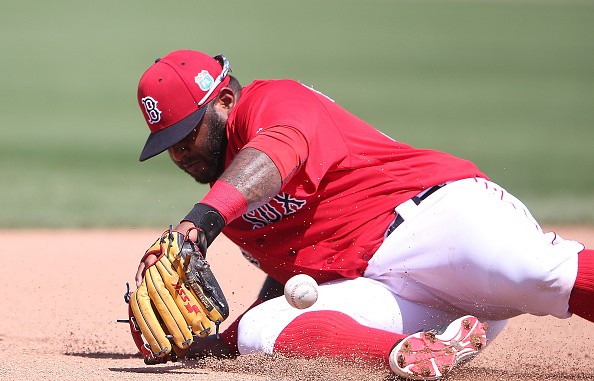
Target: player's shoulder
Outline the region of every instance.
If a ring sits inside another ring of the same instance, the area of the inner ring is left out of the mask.
[[[317,96],[311,89],[294,80],[288,79],[272,79],[270,80],[255,80],[247,86],[243,88],[238,108],[246,112],[251,112],[262,107],[266,109],[274,108],[284,111],[288,108],[295,109],[300,105],[305,105],[310,106]]]
[[[268,79],[264,80],[260,79],[259,80],[255,80],[245,88],[249,92],[260,92],[264,93],[271,92],[285,92],[289,90],[292,92],[295,91],[307,91],[308,88],[299,82],[295,80],[291,79]]]

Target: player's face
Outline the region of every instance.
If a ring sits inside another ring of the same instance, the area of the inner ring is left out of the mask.
[[[195,129],[184,139],[168,149],[169,154],[174,163],[198,182],[204,184],[212,183],[218,179],[223,172],[225,163],[227,141],[226,132],[226,115],[218,113],[211,103],[208,107],[204,116]]]

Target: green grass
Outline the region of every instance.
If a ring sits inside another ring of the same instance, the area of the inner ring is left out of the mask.
[[[191,1],[64,1],[52,2],[0,0],[0,45],[2,56],[0,63],[0,227],[161,226],[176,222],[206,192],[162,157],[141,164],[136,160],[148,133],[135,100],[137,80],[153,59],[181,47],[228,55],[236,76],[245,84],[256,78],[290,77],[312,85],[391,136],[417,146],[440,149],[473,160],[495,180],[523,199],[542,222],[594,222],[594,22],[594,1],[396,1],[380,0],[278,1],[268,0],[213,2]]]

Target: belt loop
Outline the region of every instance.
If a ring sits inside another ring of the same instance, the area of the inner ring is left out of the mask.
[[[415,209],[416,209],[418,205],[415,201],[414,198],[412,198],[402,203],[395,208],[396,212],[400,215],[401,215],[403,219],[411,218],[411,216],[415,213]],[[416,198],[418,199],[420,203],[420,199]]]
[[[417,195],[406,201],[397,206],[395,209],[397,215],[393,221],[389,226],[384,235],[384,239],[388,237],[399,225],[403,223],[408,213],[409,218],[414,211],[414,210],[421,202],[427,198],[436,191],[450,183],[451,182],[447,182],[429,188],[421,192]]]

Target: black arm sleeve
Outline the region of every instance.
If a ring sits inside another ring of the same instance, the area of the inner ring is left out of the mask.
[[[202,229],[205,234],[208,247],[220,233],[225,225],[225,221],[219,212],[211,206],[198,202],[182,221],[188,221],[193,223],[198,228]]]

